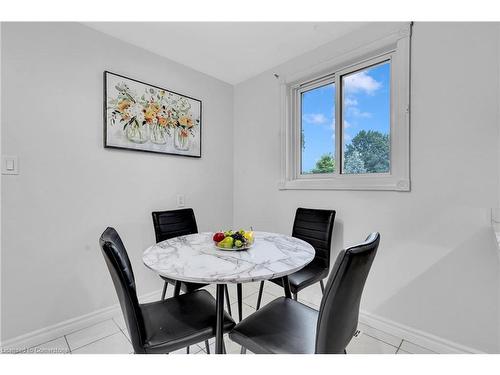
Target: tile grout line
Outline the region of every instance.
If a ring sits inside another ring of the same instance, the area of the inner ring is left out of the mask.
[[[405,341],[410,344],[418,347],[430,352],[425,354],[441,354],[435,351],[418,344],[412,342],[408,340],[403,339],[401,345]],[[408,353],[412,354],[416,354],[414,353],[408,352]],[[423,354],[421,353],[415,353],[418,354]]]
[[[396,346],[384,340],[374,336],[362,331],[363,334],[372,338],[379,341],[383,342],[383,343],[391,346],[399,350],[400,347],[402,343],[403,339],[396,337],[396,338],[401,340],[401,341],[399,345],[400,346]],[[382,330],[381,332],[383,332]]]
[[[250,294],[245,296],[242,296],[242,300],[246,299],[247,298],[251,297],[257,294],[258,292],[259,291],[255,291]],[[237,296],[234,296],[234,301],[236,302],[231,302],[232,305],[234,303],[237,302]],[[230,293],[230,298],[232,297]],[[214,296],[213,296],[214,298],[216,297]]]
[[[404,340],[405,339],[401,339],[401,341],[398,347],[398,351],[400,349]]]
[[[81,331],[97,325],[105,322],[109,320],[112,320],[114,322],[112,317],[93,324],[89,326],[84,327],[77,330],[71,331],[70,332],[65,334],[64,336],[70,335]],[[52,341],[51,339],[50,341]],[[40,343],[39,345],[41,345]]]
[[[71,351],[74,351],[75,351],[90,345],[107,338],[117,334],[122,333],[123,334],[120,329],[120,331],[115,332],[93,341],[82,346],[78,347]],[[71,348],[69,349],[71,350]]]
[[[69,351],[71,353],[72,351],[66,336],[94,326],[102,323],[108,320],[113,320],[113,323],[114,322],[113,318],[109,318],[86,327],[73,331],[70,332],[63,335],[50,340],[35,344],[27,349],[31,349],[51,342],[57,340],[63,337],[65,341]],[[79,349],[80,347],[76,348]],[[116,322],[115,323],[117,326]],[[107,337],[110,335],[106,336]],[[85,346],[88,344],[84,345]]]
[[[401,342],[399,346],[397,348],[395,354],[399,354],[398,353],[400,349],[400,345],[401,346],[403,340],[401,340]]]
[[[63,335],[64,336],[56,337],[56,338],[33,345],[25,349],[27,350],[35,348],[40,346],[62,338],[65,338],[65,336]],[[68,344],[66,339],[66,344],[68,345],[68,349],[70,349]]]
[[[66,337],[66,335],[63,336],[69,351],[69,354],[72,354],[72,350],[71,349],[68,341]]]
[[[127,340],[132,345],[131,341],[127,335],[124,331],[118,324],[114,319],[113,317],[112,319],[113,321],[120,331],[125,336]]]
[[[264,300],[264,295],[266,294],[272,297],[274,297],[273,300],[285,296],[279,296],[279,297],[267,292],[263,292],[263,297],[261,301],[261,307],[265,306],[268,303],[264,303],[263,298]],[[247,297],[246,297],[242,299],[242,302],[244,302],[252,308],[252,309],[256,309],[257,308],[250,305],[248,304],[250,303],[243,301],[249,297],[254,296],[252,295]],[[257,300],[256,299],[255,304],[257,304]],[[257,294],[257,291],[256,293],[253,294]]]

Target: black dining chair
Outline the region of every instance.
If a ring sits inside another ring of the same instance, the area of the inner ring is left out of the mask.
[[[329,272],[332,235],[335,216],[336,212],[332,210],[311,209],[305,208],[297,208],[291,236],[304,240],[314,247],[315,251],[315,256],[312,262],[299,271],[288,276],[291,291],[295,300],[297,300],[299,291],[315,283],[319,282],[323,293],[324,289],[323,279],[327,277]],[[264,281],[261,281],[259,291],[256,309],[260,308],[264,285]],[[279,286],[283,286],[281,278],[269,280]]]
[[[181,209],[164,211],[152,212],[153,224],[157,243],[176,237],[186,235],[198,233],[197,225],[194,212],[192,208]],[[162,292],[161,299],[165,299],[168,284],[175,285],[174,295],[178,295],[182,289],[186,294],[204,287],[209,284],[182,282],[178,282],[172,279],[160,276],[164,280],[164,284]],[[232,314],[230,304],[229,294],[227,285],[224,285],[227,310],[231,316]],[[241,283],[238,286],[238,306],[240,318],[242,313],[241,290]]]
[[[232,340],[242,346],[242,354],[247,349],[255,353],[306,354],[333,354],[346,353],[346,348],[357,329],[360,302],[364,286],[380,241],[380,233],[372,233],[367,238],[365,242],[341,251],[332,269],[321,303],[319,312],[305,305],[290,298],[282,297],[274,300],[236,325],[229,335]]]
[[[136,291],[135,279],[128,255],[120,237],[114,228],[108,227],[102,234],[99,240],[102,252],[116,290],[135,354],[156,353],[168,353],[204,341],[208,350],[208,339],[215,337],[216,319],[216,304],[214,299],[206,290],[200,290],[151,303],[139,304]],[[223,331],[228,332],[236,325],[231,317],[224,312]]]

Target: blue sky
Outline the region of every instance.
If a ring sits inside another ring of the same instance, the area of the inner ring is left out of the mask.
[[[349,144],[352,138],[361,130],[375,130],[388,134],[390,127],[390,66],[388,62],[343,77],[343,107],[344,129],[344,145]],[[305,148],[302,152],[302,172],[310,171],[315,165],[317,160],[325,153],[335,154],[335,134],[334,130],[335,122],[335,92],[336,88],[334,84],[329,84],[302,94],[302,127],[305,139]]]

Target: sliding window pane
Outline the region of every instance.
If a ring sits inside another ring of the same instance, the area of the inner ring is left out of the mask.
[[[387,173],[390,172],[390,61],[343,76],[342,80],[343,156],[343,174]]]
[[[301,174],[316,174],[333,173],[335,169],[335,85],[331,83],[301,93]]]

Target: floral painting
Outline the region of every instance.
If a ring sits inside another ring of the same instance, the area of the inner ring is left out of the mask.
[[[201,101],[184,95],[109,72],[104,72],[104,89],[105,111],[104,115],[105,147],[120,148],[170,154],[176,154],[194,157],[201,157]]]

